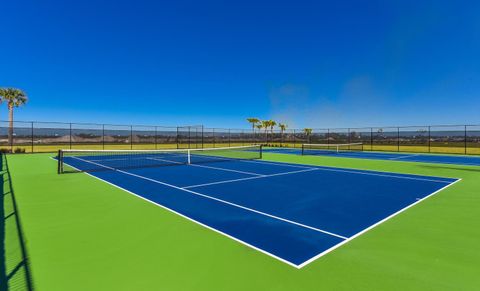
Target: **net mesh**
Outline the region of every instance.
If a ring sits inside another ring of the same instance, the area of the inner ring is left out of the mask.
[[[58,173],[77,172],[85,172],[139,168],[169,166],[176,165],[195,164],[243,160],[260,159],[262,156],[262,147],[259,145],[248,146],[221,148],[190,149],[172,150],[69,150],[60,150],[58,154]]]
[[[334,154],[344,152],[354,152],[363,151],[363,143],[348,143],[344,144],[302,144],[302,155],[313,155]]]

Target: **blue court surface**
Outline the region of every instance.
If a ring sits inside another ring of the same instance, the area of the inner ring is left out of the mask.
[[[309,150],[307,154],[312,155],[322,155],[339,157],[369,159],[398,161],[417,162],[428,163],[449,164],[475,166],[480,166],[480,156],[451,155],[429,154],[405,153],[380,152],[358,151],[346,152],[348,151],[332,152],[328,152],[319,150],[317,153],[315,150]],[[263,150],[265,152],[301,155],[301,149],[293,148],[268,148]]]
[[[182,164],[167,166],[96,171],[89,174],[98,178],[214,231],[297,268],[302,267],[391,217],[454,183],[457,179],[323,167],[270,162],[259,160],[230,160],[196,164]],[[81,170],[86,164],[104,165],[109,169],[109,157],[83,156],[79,158],[64,158],[66,163]]]

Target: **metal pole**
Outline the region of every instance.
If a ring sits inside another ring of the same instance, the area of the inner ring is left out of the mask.
[[[397,152],[401,151],[400,150],[400,129],[401,128],[397,127]]]
[[[102,124],[102,149],[105,150],[105,126],[106,125]]]
[[[231,146],[231,129],[228,129],[228,144],[230,148]]]
[[[154,139],[155,145],[155,149],[159,148],[157,146],[157,133],[158,129],[157,131],[157,126],[155,126],[155,135]]]
[[[63,152],[60,150],[58,150],[57,159],[58,157],[57,166],[57,173],[59,174],[63,173]]]
[[[428,151],[430,154],[431,150],[431,126],[428,126]]]
[[[34,150],[34,124],[35,123],[31,122],[31,151],[33,154]]]
[[[13,126],[14,128],[13,122],[9,122],[8,135],[9,141],[8,141],[10,144],[10,152],[13,153],[13,142],[14,144],[13,137],[13,133],[14,131]]]
[[[72,149],[72,123],[70,123],[69,126],[69,148]]]
[[[212,129],[213,133],[213,143],[212,147],[215,147],[215,128]]]
[[[177,149],[179,149],[179,128],[177,125],[176,130],[176,139]]]
[[[464,154],[467,154],[467,125],[465,125],[464,128]]]
[[[293,129],[293,140],[294,148],[296,148],[296,131],[297,130]]]
[[[350,144],[351,143],[350,128],[347,129],[348,133],[348,143]],[[350,145],[349,144],[348,149],[350,149]]]
[[[130,129],[130,148],[133,149],[133,127],[131,124]]]
[[[371,133],[370,136],[370,140],[371,150],[373,150],[373,128],[369,128],[371,129],[370,132]]]

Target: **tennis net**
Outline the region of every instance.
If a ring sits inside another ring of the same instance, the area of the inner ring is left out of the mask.
[[[344,144],[302,144],[302,155],[313,155],[334,154],[344,152],[354,152],[363,151],[363,143],[346,143]]]
[[[262,158],[262,145],[247,146],[197,149],[163,150],[60,150],[57,157],[58,163],[58,173],[77,172],[88,172],[110,170],[116,170],[134,168],[157,167],[163,166],[178,165],[196,164],[237,160],[245,160],[258,159]]]

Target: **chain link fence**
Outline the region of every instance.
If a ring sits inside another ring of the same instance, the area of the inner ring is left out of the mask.
[[[460,154],[480,154],[480,125],[440,125],[396,127],[343,128],[329,129],[313,129],[311,134],[305,134],[304,130],[295,129],[279,130],[266,130],[211,128],[206,128],[200,125],[178,127],[129,125],[45,122],[30,122],[16,121],[10,126],[9,122],[0,121],[0,149],[5,152],[54,152],[60,149],[149,149],[223,147],[256,144],[267,144],[271,146],[286,147],[300,147],[304,143],[336,144],[341,143],[356,143],[360,142],[364,144],[364,150],[379,151]]]

